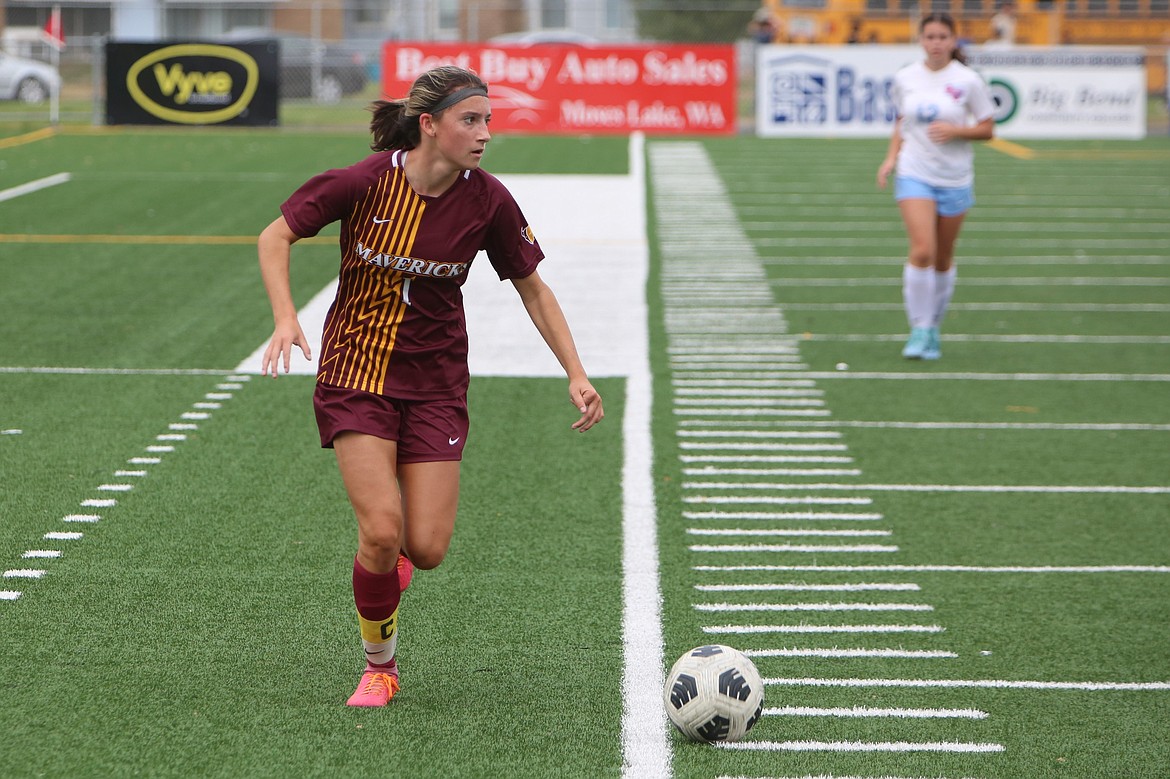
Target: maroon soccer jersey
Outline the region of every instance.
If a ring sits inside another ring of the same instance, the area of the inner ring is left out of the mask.
[[[483,248],[501,280],[527,277],[544,256],[517,203],[497,178],[481,170],[464,170],[448,190],[438,197],[420,196],[408,184],[404,167],[407,151],[378,152],[348,168],[331,170],[309,179],[280,208],[288,225],[298,237],[314,236],[326,225],[341,219],[341,261],[337,295],[326,317],[317,379],[321,383],[412,400],[442,399],[463,396],[468,385],[467,336],[461,289],[476,253]]]

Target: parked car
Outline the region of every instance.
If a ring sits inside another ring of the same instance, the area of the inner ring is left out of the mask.
[[[17,100],[27,104],[39,104],[48,101],[54,90],[59,90],[61,82],[58,70],[44,62],[13,56],[0,51],[0,100]]]
[[[547,44],[591,46],[601,43],[598,38],[571,30],[565,29],[542,29],[544,30],[523,31],[496,35],[489,39],[489,43],[519,46],[526,46]]]
[[[348,50],[342,44],[324,43],[310,38],[289,33],[269,31],[259,28],[238,28],[224,35],[224,40],[233,43],[249,43],[276,40],[279,44],[281,75],[281,98],[314,98],[321,102],[336,102],[344,96],[363,91],[369,80],[364,56],[360,52]],[[314,88],[313,75],[315,66],[321,68]]]

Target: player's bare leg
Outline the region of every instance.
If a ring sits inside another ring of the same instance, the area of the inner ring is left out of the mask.
[[[903,357],[911,359],[923,359],[928,348],[930,328],[933,316],[935,276],[934,266],[937,254],[937,207],[935,201],[929,199],[907,198],[898,202],[909,241],[909,248],[907,262],[903,270],[903,299],[911,331],[902,353]]]
[[[354,595],[367,665],[357,689],[347,702],[350,706],[384,706],[399,689],[398,670],[395,655],[398,633],[398,610],[402,589],[399,566],[403,520],[402,501],[397,482],[397,443],[357,432],[345,432],[333,441],[341,474],[358,523],[358,550],[355,558],[353,579]]]

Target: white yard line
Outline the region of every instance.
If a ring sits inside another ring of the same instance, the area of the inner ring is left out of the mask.
[[[1074,485],[968,485],[910,484],[798,483],[761,482],[683,482],[682,489],[743,489],[827,491],[846,490],[860,492],[921,492],[944,493],[998,493],[1005,494],[1028,493],[1063,494],[1106,494],[1159,495],[1170,494],[1170,486]]]
[[[66,183],[71,180],[71,173],[63,172],[0,191],[0,203],[9,200],[44,189]]]
[[[1158,565],[1101,565],[1063,566],[987,566],[930,564],[912,565],[890,564],[886,565],[729,565],[719,566],[701,565],[693,566],[692,570],[708,572],[778,571],[791,572],[860,573],[881,573],[885,572],[904,573],[998,573],[1021,574],[1092,574],[1147,573],[1170,574],[1170,566]]]

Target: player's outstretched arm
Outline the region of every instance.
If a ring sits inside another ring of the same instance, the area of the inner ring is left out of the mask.
[[[274,333],[262,359],[262,375],[271,375],[275,378],[282,362],[285,374],[289,372],[293,346],[299,346],[306,360],[311,360],[311,350],[299,322],[295,305],[292,297],[290,276],[291,246],[299,238],[287,225],[282,215],[266,227],[261,233],[258,240],[258,253],[262,278],[273,310]]]
[[[604,419],[602,398],[590,382],[581,363],[572,335],[562,310],[553,292],[535,271],[524,279],[513,279],[513,283],[519,294],[531,319],[539,332],[564,369],[569,380],[569,393],[571,401],[581,414],[580,418],[570,427],[582,433]]]

